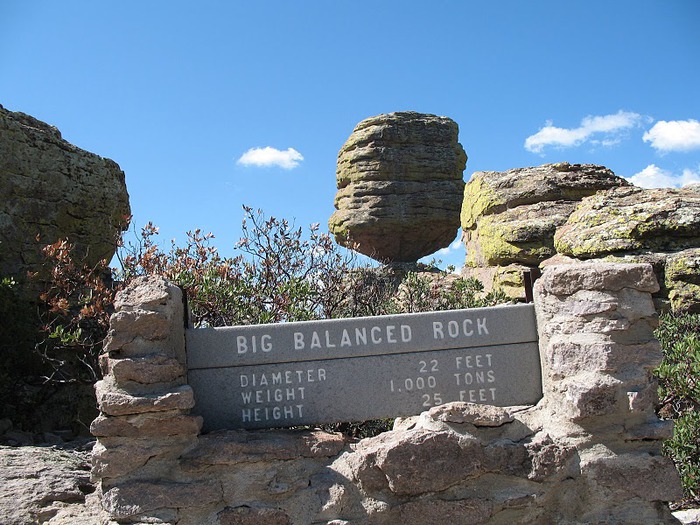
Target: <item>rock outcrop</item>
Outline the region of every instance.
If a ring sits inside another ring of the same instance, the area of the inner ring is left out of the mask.
[[[556,229],[564,224],[579,202],[585,197],[610,188],[629,186],[628,182],[603,166],[562,163],[497,172],[475,172],[465,187],[461,218],[463,237],[467,251],[465,273],[480,278],[488,288],[499,287],[516,296],[522,293],[522,271],[534,267],[555,254],[554,237]]]
[[[558,254],[551,263],[570,262],[595,258],[617,261],[651,263],[662,287],[655,297],[659,309],[671,308],[675,311],[700,312],[700,187],[693,186],[680,189],[644,189],[636,187],[620,188],[602,192],[582,200],[564,224],[559,227],[553,240]]]
[[[339,152],[337,167],[337,192],[335,200],[336,211],[329,220],[329,228],[339,243],[352,248],[381,262],[414,262],[421,258],[449,245],[454,239],[459,227],[459,212],[464,184],[462,175],[467,157],[458,140],[458,125],[449,118],[412,112],[400,112],[371,117],[359,123]]]
[[[700,189],[644,189],[636,187],[628,187],[605,192],[601,192],[582,201],[566,222],[560,226],[554,238],[555,249],[560,254],[583,259],[596,258],[611,254],[657,252],[673,252],[700,246]]]
[[[107,524],[109,517],[101,508],[95,491],[96,487],[90,481],[89,467],[92,443],[87,443],[78,447],[53,448],[48,446],[34,447],[10,447],[0,446],[0,523],[7,525],[23,525],[39,523],[53,525],[84,525]]]
[[[41,247],[64,237],[76,245],[77,252],[90,267],[103,259],[111,259],[115,251],[117,236],[128,224],[130,209],[124,174],[115,162],[83,150],[63,140],[58,129],[23,113],[12,112],[0,106],[0,231],[0,275],[25,276],[28,271],[37,272],[42,264]]]

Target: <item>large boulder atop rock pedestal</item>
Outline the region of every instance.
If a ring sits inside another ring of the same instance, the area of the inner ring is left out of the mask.
[[[580,200],[603,189],[628,185],[627,181],[603,166],[562,163],[515,169],[502,172],[477,172],[471,178],[465,189],[461,220],[467,252],[467,265],[472,267],[501,266],[516,264],[535,266],[555,253],[553,239],[556,228],[565,222]]]
[[[77,252],[91,266],[103,259],[110,259],[114,255],[118,233],[127,226],[130,209],[124,173],[115,162],[78,148],[64,140],[57,129],[24,113],[12,112],[0,106],[0,235],[0,275],[25,276],[27,272],[38,272],[42,263],[41,247],[64,237],[75,244]]]
[[[338,242],[382,262],[413,262],[449,245],[457,235],[464,182],[462,176],[467,156],[458,141],[458,125],[449,118],[413,112],[400,112],[371,117],[359,123],[339,152],[337,167],[337,192],[335,200],[336,211],[329,220],[329,227]]]

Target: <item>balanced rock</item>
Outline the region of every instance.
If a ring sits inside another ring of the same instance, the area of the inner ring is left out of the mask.
[[[339,152],[337,166],[337,193],[335,199],[336,212],[329,219],[329,228],[338,242],[382,262],[414,262],[421,258],[449,245],[454,239],[459,227],[459,215],[464,185],[462,176],[467,157],[458,141],[458,125],[450,118],[412,112],[400,112],[371,117],[359,123]]]
[[[42,260],[41,247],[64,238],[75,244],[77,253],[88,265],[93,266],[103,259],[110,259],[114,255],[118,233],[127,226],[130,209],[124,173],[115,162],[83,150],[63,140],[60,133],[56,128],[23,113],[9,111],[0,105],[0,194],[4,197],[0,201],[0,275],[25,276],[27,271],[36,272],[41,268]]]
[[[603,166],[562,163],[515,169],[502,172],[476,172],[465,187],[461,219],[467,251],[467,265],[472,266],[506,265],[513,263],[535,265],[554,254],[554,234],[557,227],[563,224],[581,199],[604,189],[629,185],[627,181]]]

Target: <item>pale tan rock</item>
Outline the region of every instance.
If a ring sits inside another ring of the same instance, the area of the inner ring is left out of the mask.
[[[100,437],[93,450],[92,459],[92,481],[108,478],[116,478],[128,475],[156,459],[162,461],[175,460],[181,456],[183,452],[193,447],[196,443],[196,435],[175,435],[171,436],[146,436],[142,438],[124,437]]]
[[[267,508],[238,507],[234,508],[226,508],[218,514],[219,525],[291,525],[290,517],[283,511],[279,509]]]
[[[178,412],[156,412],[136,415],[112,417],[101,415],[92,422],[90,429],[91,434],[98,437],[142,437],[165,436],[188,434],[198,435],[203,421],[200,416],[185,415]]]
[[[524,447],[512,447],[507,445],[488,447],[472,436],[458,434],[452,431],[433,431],[420,428],[406,431],[392,431],[360,442],[353,453],[344,457],[347,464],[366,492],[388,490],[398,495],[415,495],[444,490],[463,480],[475,478],[485,473],[505,468],[507,464],[520,466],[526,455]]]
[[[413,525],[434,525],[438,519],[442,523],[453,525],[474,525],[487,522],[493,513],[492,504],[488,501],[478,499],[454,501],[434,500],[421,501],[417,499],[393,508],[390,514],[390,523],[409,523]]]
[[[106,358],[105,367],[105,371],[113,376],[117,384],[124,384],[130,382],[134,382],[143,384],[164,383],[171,382],[184,377],[186,370],[184,366],[176,359],[159,354],[152,354],[141,357],[117,359],[112,359]]]
[[[449,245],[455,239],[459,226],[459,213],[464,182],[462,174],[466,163],[466,155],[458,141],[458,125],[449,118],[412,112],[402,112],[381,115],[364,120],[358,124],[338,154],[336,209],[329,221],[329,228],[338,242],[382,262],[414,262],[421,258]]]
[[[194,405],[194,395],[192,389],[189,385],[181,385],[160,393],[141,395],[133,395],[117,388],[112,379],[108,377],[96,383],[95,387],[98,405],[101,412],[107,415],[115,416],[174,410],[190,410]]]
[[[597,445],[588,450],[581,452],[581,473],[596,484],[620,492],[625,492],[648,501],[673,501],[681,498],[683,494],[679,476],[671,460],[664,456],[658,455],[622,454],[618,455],[601,445]]]
[[[550,266],[543,276],[536,281],[536,286],[541,288],[545,286],[555,295],[570,295],[578,291],[590,291],[603,290],[618,291],[627,287],[646,292],[654,292],[658,290],[659,286],[652,269],[650,265],[609,263],[601,261],[592,261],[583,264],[556,266]]]
[[[301,458],[315,458],[332,457],[340,453],[345,445],[345,440],[341,434],[314,430],[293,433],[286,431],[272,431],[260,433],[241,430],[237,431],[214,432],[201,436],[198,446],[185,455],[184,459],[189,468],[195,469],[211,465],[230,465],[241,463],[280,460],[291,460]]]
[[[86,494],[95,491],[89,480],[89,453],[67,450],[60,450],[47,447],[0,447],[0,522],[4,525],[25,525],[33,523],[45,523],[62,511],[81,506],[85,503]]]
[[[568,476],[574,475],[577,467],[575,463],[576,455],[576,451],[575,447],[562,443],[555,442],[546,431],[542,431],[532,438],[530,442],[525,445],[528,452],[531,465],[531,469],[528,475],[528,479],[535,481],[543,481],[547,479],[561,479]]]
[[[163,313],[144,310],[119,310],[110,317],[110,330],[114,332],[118,332],[122,334],[128,334],[129,338],[141,337],[150,340],[159,340],[164,339],[169,335],[170,329],[170,321]]]
[[[478,427],[497,427],[513,421],[514,419],[507,408],[481,404],[455,402],[445,404],[431,408],[428,412],[429,417],[442,422],[459,424],[468,423]]]
[[[102,495],[102,506],[117,520],[125,518],[129,518],[160,509],[175,509],[183,507],[203,507],[220,501],[222,497],[221,483],[214,481],[209,482],[205,481],[186,483],[136,481],[109,489]]]

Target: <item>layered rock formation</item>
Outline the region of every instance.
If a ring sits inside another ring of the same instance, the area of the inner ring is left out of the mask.
[[[700,246],[700,186],[681,189],[644,189],[636,187],[627,187],[607,192],[603,192],[582,201],[575,211],[557,231],[554,240],[557,252],[571,257],[591,258],[620,253],[677,251]]]
[[[522,293],[522,270],[537,266],[546,259],[556,254],[554,243],[554,233],[568,218],[582,198],[610,188],[629,186],[628,182],[603,166],[561,163],[515,169],[502,172],[475,172],[465,188],[461,217],[463,237],[467,250],[465,272],[482,280],[487,287],[500,287],[516,296]]]
[[[337,192],[335,200],[336,211],[329,220],[329,227],[338,242],[382,262],[413,262],[450,244],[455,238],[459,225],[459,212],[464,184],[462,174],[466,164],[466,155],[458,140],[458,125],[449,118],[412,112],[403,112],[375,116],[360,122],[339,152],[337,168]]]
[[[8,111],[0,105],[0,193],[3,197],[0,201],[0,275],[25,276],[27,271],[34,272],[40,269],[42,262],[41,247],[62,238],[68,238],[91,267],[103,259],[111,259],[114,253],[118,234],[128,223],[130,209],[124,174],[115,162],[83,150],[63,140],[57,129],[26,114]]]
[[[622,188],[600,193],[583,200],[566,222],[557,230],[554,240],[555,247],[559,255],[554,262],[563,262],[565,256],[569,261],[595,258],[651,263],[662,286],[656,297],[661,308],[668,306],[677,311],[700,312],[700,186],[696,185],[680,189],[645,189],[634,187]]]

